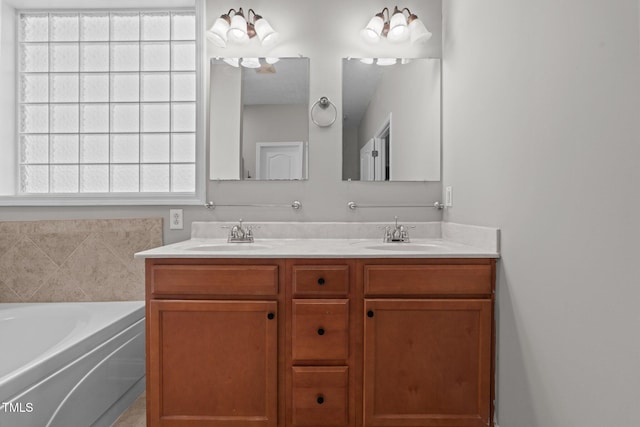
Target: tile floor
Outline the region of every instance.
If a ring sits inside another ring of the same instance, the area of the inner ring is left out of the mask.
[[[146,427],[146,393],[144,393],[118,418],[112,427]]]

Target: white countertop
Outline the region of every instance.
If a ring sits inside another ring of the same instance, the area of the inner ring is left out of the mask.
[[[160,247],[137,253],[135,258],[499,258],[497,250],[473,246],[445,239],[423,238],[411,239],[411,243],[383,243],[381,239],[339,239],[329,238],[275,239],[257,239],[252,243],[227,243],[226,239],[214,238],[194,238],[189,240]]]

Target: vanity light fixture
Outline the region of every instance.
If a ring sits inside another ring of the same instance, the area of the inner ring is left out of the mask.
[[[246,44],[251,39],[257,36],[263,47],[271,47],[277,42],[279,35],[268,22],[260,15],[256,14],[253,9],[250,8],[245,19],[243,8],[238,9],[231,9],[225,14],[221,15],[207,32],[207,37],[211,42],[220,47],[226,47],[227,42],[233,42],[239,44]]]
[[[401,42],[409,40],[413,43],[427,41],[433,35],[427,29],[421,20],[407,8],[400,9],[396,5],[392,14],[390,14],[389,9],[386,7],[372,18],[367,25],[361,32],[361,36],[368,42],[373,43],[377,43],[384,37],[393,42]],[[404,16],[406,11],[408,16]]]

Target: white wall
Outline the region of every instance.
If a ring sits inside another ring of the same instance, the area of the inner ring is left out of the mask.
[[[498,420],[500,427],[563,427],[640,426],[640,308],[640,276],[637,264],[640,257],[640,51],[637,0],[564,0],[487,0],[480,2],[453,0],[444,2],[444,185],[454,186],[453,206],[445,215],[445,220],[501,227],[502,251],[498,275]]]
[[[248,105],[243,108],[243,142],[242,147],[244,162],[243,176],[246,180],[248,170],[254,180],[256,176],[256,142],[307,142],[308,132],[307,105]],[[302,177],[306,176],[306,167],[303,161],[303,170]]]

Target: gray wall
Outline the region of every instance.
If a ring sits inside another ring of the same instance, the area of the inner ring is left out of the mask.
[[[209,110],[209,125],[212,133],[215,133],[220,140],[224,140],[225,144],[217,144],[214,149],[210,149],[209,171],[206,175],[212,179],[240,179],[242,175],[241,161],[242,149],[241,141],[242,137],[242,73],[240,68],[231,67],[226,64],[211,64],[210,81],[210,97],[217,100]]]
[[[498,341],[498,419],[500,427],[640,426],[640,308],[639,247],[640,233],[640,72],[638,8],[637,0],[538,0],[488,0],[481,2],[452,0],[444,2],[444,185],[454,186],[453,207],[444,215],[447,220],[502,228],[502,258],[499,262],[498,293],[499,334]]]
[[[343,161],[342,170],[342,175],[343,179],[351,179],[358,180],[360,176],[359,169],[359,159],[358,136],[358,128],[354,126],[346,128],[343,128],[343,134],[342,157]]]

